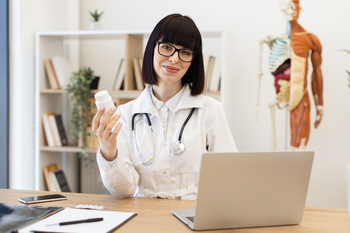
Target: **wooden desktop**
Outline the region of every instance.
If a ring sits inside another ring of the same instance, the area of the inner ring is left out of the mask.
[[[90,204],[107,206],[106,210],[112,211],[131,212],[135,212],[139,214],[115,232],[121,233],[126,232],[132,232],[155,233],[159,232],[163,233],[180,232],[194,232],[174,216],[171,211],[174,209],[195,208],[195,201],[185,200],[158,199],[156,198],[130,198],[120,199],[110,195],[85,194],[81,193],[60,193],[66,196],[68,200],[42,203],[36,205],[48,206],[73,207],[80,204]],[[341,233],[350,232],[350,215],[347,209],[338,209],[322,208],[306,207],[305,210],[303,220],[299,225],[282,226],[257,228],[235,229],[208,231],[207,232],[264,233],[279,233],[283,232],[294,233],[305,233],[316,232],[327,233],[334,232]],[[0,189],[0,203],[15,204],[19,204],[18,199],[20,197],[53,194],[53,192],[41,191],[34,191],[7,189]]]

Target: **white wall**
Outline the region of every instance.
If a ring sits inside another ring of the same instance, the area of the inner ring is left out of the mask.
[[[279,0],[247,0],[243,1],[235,0],[179,0],[175,2],[160,0],[148,0],[110,1],[86,0],[80,2],[80,29],[89,29],[89,20],[88,10],[96,9],[105,11],[100,23],[103,30],[151,30],[159,20],[168,14],[175,12],[191,16],[201,30],[224,28],[233,36],[233,59],[230,64],[233,75],[232,97],[230,107],[226,109],[230,126],[239,150],[244,151],[262,151],[271,150],[272,146],[271,120],[268,105],[275,97],[273,78],[267,68],[268,47],[264,45],[263,62],[263,68],[264,74],[261,85],[260,107],[261,115],[259,126],[255,116],[257,93],[257,78],[258,66],[259,38],[269,35],[280,35],[286,31],[286,23],[279,9]],[[323,46],[323,60],[322,69],[324,77],[324,117],[318,129],[312,128],[309,143],[306,149],[315,151],[315,158],[307,202],[307,206],[346,208],[346,165],[350,160],[350,125],[348,121],[350,113],[350,99],[347,76],[344,69],[350,69],[350,55],[336,50],[341,49],[350,49],[349,14],[350,2],[345,0],[301,0],[302,12],[298,21],[307,30],[318,36]],[[280,150],[285,149],[285,125],[286,120],[285,111],[279,110],[276,115],[277,123],[278,146]],[[312,102],[311,119],[313,124],[315,117],[315,108]],[[99,66],[92,66],[94,70],[99,70]],[[105,61],[110,60],[107,56]],[[311,79],[309,75],[309,84]]]
[[[152,0],[131,0],[125,1],[99,0],[82,0],[80,4],[80,29],[85,30],[89,29],[89,19],[88,10],[97,9],[106,11],[101,20],[101,30],[152,30],[156,23],[167,14],[176,12],[191,16],[201,30],[224,28],[232,35],[233,58],[230,64],[233,74],[232,97],[230,107],[226,108],[229,124],[239,150],[244,151],[265,151],[271,149],[271,130],[270,115],[267,103],[275,98],[273,83],[273,78],[268,71],[267,66],[268,48],[264,46],[263,63],[264,74],[261,86],[261,112],[260,125],[256,122],[255,108],[257,96],[257,71],[258,64],[259,38],[269,35],[279,35],[285,32],[285,21],[279,10],[279,0],[215,0],[180,0],[176,1]],[[346,208],[346,166],[350,161],[350,142],[350,125],[348,121],[350,113],[350,99],[348,83],[348,76],[344,70],[349,68],[350,55],[336,50],[341,49],[350,49],[349,15],[350,1],[342,0],[301,0],[302,11],[299,22],[304,28],[318,36],[323,46],[323,60],[322,69],[324,77],[324,117],[318,129],[312,128],[310,139],[307,149],[315,152],[315,158],[307,202],[307,206]],[[34,50],[34,32],[42,23],[48,27],[39,29],[57,30],[66,28],[66,23],[58,20],[63,17],[57,12],[64,12],[63,3],[57,0],[53,1],[38,0],[29,2],[40,3],[39,10],[32,7],[30,11],[21,11],[23,22],[29,29],[21,29],[28,33],[29,40],[23,45],[27,51],[22,51],[23,58],[21,75],[24,83],[28,84],[24,89],[30,92],[31,83],[34,79],[32,54]],[[27,126],[21,131],[15,131],[20,139],[20,144],[25,146],[19,153],[25,152],[32,153],[32,128]],[[285,146],[285,111],[277,111],[277,122],[278,148],[283,150]],[[33,104],[31,98],[23,99],[15,109],[25,112],[28,117],[21,117],[19,123],[24,127],[33,114]],[[315,109],[312,103],[311,120],[315,120]],[[30,17],[33,13],[38,14],[34,19]],[[46,2],[52,3],[55,7],[44,4]],[[82,61],[81,65],[90,65]],[[92,69],[99,70],[97,65]],[[85,50],[81,46],[80,51]],[[106,56],[105,61],[110,60]],[[43,13],[44,8],[47,13]]]
[[[35,31],[52,30],[68,30],[73,22],[68,23],[68,17],[71,17],[70,9],[75,3],[79,3],[79,0],[69,0],[64,1],[60,0],[11,0],[9,5],[10,13],[10,170],[10,188],[17,189],[34,189],[34,172],[35,167],[34,154],[34,105],[35,77],[34,73],[35,35]],[[75,15],[78,10],[75,8]]]

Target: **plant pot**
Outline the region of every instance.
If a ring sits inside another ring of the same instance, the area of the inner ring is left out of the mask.
[[[100,77],[99,76],[95,76],[95,77],[90,84],[90,89],[93,90],[97,90],[98,88],[99,81]]]
[[[93,21],[91,22],[90,23],[90,30],[97,30],[98,28],[98,22],[94,21]]]

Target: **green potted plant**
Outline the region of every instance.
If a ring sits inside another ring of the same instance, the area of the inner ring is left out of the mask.
[[[86,129],[87,125],[87,121],[92,119],[90,108],[91,108],[91,103],[89,99],[92,97],[90,86],[91,83],[95,78],[93,70],[90,69],[90,67],[86,68],[81,69],[80,67],[78,71],[73,73],[67,86],[67,92],[69,93],[69,97],[71,101],[71,107],[72,117],[71,121],[73,134],[73,139],[77,141],[79,146],[81,149],[80,156],[85,158],[87,165],[94,160],[89,159],[87,151],[88,148],[87,143],[87,137],[89,136],[89,132]]]
[[[98,11],[96,8],[95,12],[93,12],[89,11],[91,16],[92,16],[92,21],[90,23],[90,30],[97,30],[98,26],[97,27],[98,21],[99,21],[101,17],[104,12],[103,10],[101,13],[98,13]]]

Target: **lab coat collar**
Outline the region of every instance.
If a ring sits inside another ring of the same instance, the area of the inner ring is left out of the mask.
[[[135,106],[133,109],[132,114],[139,113],[148,113],[152,115],[158,115],[158,113],[156,109],[153,104],[151,94],[152,89],[152,85],[148,85],[136,100]],[[201,108],[203,107],[203,103],[200,96],[192,96],[190,95],[191,91],[188,85],[186,84],[185,83],[183,94],[178,104],[174,110],[174,112],[181,109],[192,108]]]
[[[151,97],[152,99],[151,95],[152,85],[148,85],[142,92],[135,102],[135,105],[132,111],[132,114],[139,113],[149,113],[153,115],[157,115],[157,111],[154,106]]]
[[[165,105],[171,112],[175,112],[174,111],[180,101],[181,98],[184,92],[185,87],[184,87],[170,99],[166,102],[164,103],[156,98],[154,95],[153,91],[152,92],[151,90],[151,95],[152,101],[157,111],[159,111],[161,107]],[[152,86],[152,91],[153,89],[153,87]]]
[[[182,109],[193,108],[202,108],[203,106],[203,102],[201,96],[202,95],[192,96],[191,95],[191,89],[190,89],[188,84],[185,84],[184,89],[185,87],[185,89],[181,98],[179,102],[174,111],[175,112],[178,110]]]

